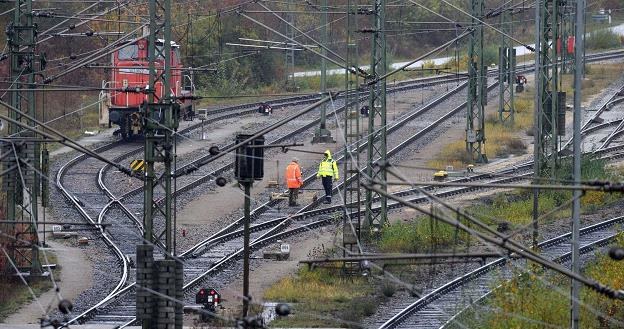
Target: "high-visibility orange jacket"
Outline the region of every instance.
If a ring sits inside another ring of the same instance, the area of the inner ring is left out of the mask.
[[[286,169],[285,176],[288,189],[289,188],[299,188],[302,186],[303,182],[301,175],[301,169],[299,165],[295,162],[291,162],[287,167]]]

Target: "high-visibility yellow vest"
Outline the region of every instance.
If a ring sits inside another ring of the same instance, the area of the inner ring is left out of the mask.
[[[328,176],[337,179],[339,178],[339,174],[337,165],[335,160],[328,158],[329,159],[322,160],[319,165],[318,175],[322,177]]]

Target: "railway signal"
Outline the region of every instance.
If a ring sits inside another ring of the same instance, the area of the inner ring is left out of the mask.
[[[214,289],[210,288],[210,289],[206,288],[202,288],[197,292],[196,297],[196,304],[200,304],[204,306],[205,307],[212,305],[213,307],[218,305],[221,301],[221,297],[219,293]]]
[[[209,321],[213,316],[216,311],[216,308],[219,304],[221,300],[221,296],[215,289],[211,288],[201,288],[196,295],[196,304],[201,305],[204,312],[201,312],[201,321],[205,322]]]

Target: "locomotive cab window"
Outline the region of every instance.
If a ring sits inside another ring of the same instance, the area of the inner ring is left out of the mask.
[[[129,45],[119,50],[119,54],[118,57],[120,60],[124,60],[137,59],[138,57],[138,49],[139,51],[138,45]]]

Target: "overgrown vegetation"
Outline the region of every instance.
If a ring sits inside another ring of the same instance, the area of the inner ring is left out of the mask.
[[[316,269],[311,271],[306,268],[301,268],[295,276],[290,276],[282,279],[265,291],[264,296],[265,300],[293,303],[293,314],[285,318],[279,318],[271,323],[271,327],[361,327],[357,324],[365,317],[372,315],[376,309],[377,299],[369,296],[375,292],[366,278],[341,276],[339,270],[333,271],[326,269]]]
[[[502,220],[510,223],[512,228],[524,225],[532,221],[533,201],[533,192],[526,190],[495,194],[497,195],[486,199],[484,203],[470,207],[466,210],[489,225],[496,226]],[[619,172],[606,169],[606,162],[588,156],[582,158],[582,180],[600,179],[609,180],[617,180],[621,179]],[[541,191],[539,198],[539,213],[544,214],[550,212],[572,199],[572,191],[556,191]],[[597,207],[619,200],[618,196],[604,192],[590,191],[585,194],[581,200],[582,210],[590,212],[596,210]],[[558,171],[557,177],[563,180],[571,180],[572,166],[571,161],[564,161]],[[570,215],[570,206],[553,213],[544,220],[545,222],[565,217]]]
[[[622,46],[622,37],[616,33],[609,29],[600,29],[590,33],[586,40],[586,44],[585,45],[587,49],[596,50],[604,50],[617,48]]]
[[[492,100],[487,110],[491,114],[487,115],[485,126],[486,135],[485,152],[490,159],[505,157],[512,154],[516,155],[526,153],[527,149],[526,143],[522,139],[522,135],[533,136],[534,106],[534,90],[532,85],[527,85],[523,93],[516,93],[514,103],[515,112],[513,126],[500,123],[496,110],[499,99]],[[624,64],[586,65],[587,78],[583,82],[583,100],[585,101],[599,93],[612,82],[620,77]],[[458,168],[464,168],[472,162],[466,150],[465,141],[459,140],[445,145],[442,149],[432,160],[428,161],[428,167],[442,169],[449,165]],[[568,102],[571,102],[573,95],[573,77],[570,73],[563,76],[562,89],[567,95]]]
[[[12,275],[2,275],[0,278],[0,323],[10,315],[18,311],[24,305],[33,301],[33,298],[28,289],[23,283],[18,276]],[[30,279],[28,282],[30,287],[37,297],[52,288],[53,286],[49,278],[34,279]],[[47,256],[50,263],[56,263],[56,256],[51,252],[49,250]],[[55,277],[59,278],[61,268],[58,266],[54,271]],[[42,255],[40,261],[45,265],[45,260]]]
[[[438,220],[429,217],[421,216],[408,223],[397,223],[391,224],[382,230],[381,238],[377,243],[380,250],[387,253],[423,253],[435,249],[447,247],[467,240],[467,235],[463,232],[450,225],[443,223]]]
[[[561,327],[569,327],[569,291],[570,280],[560,275],[539,272],[522,276],[510,281],[504,282],[500,289],[495,290],[491,297],[482,304],[472,307],[460,316],[457,322],[462,325],[454,324],[451,328],[544,328],[552,326]],[[624,301],[609,298],[583,286],[581,293],[582,308],[580,328],[621,328],[624,315]],[[585,275],[615,289],[624,289],[624,266],[603,254],[583,271]],[[620,235],[616,240],[615,244],[620,245],[624,244],[624,236]],[[482,309],[488,310],[483,313]]]
[[[515,103],[515,113],[513,125],[503,124],[499,121],[497,113],[491,113],[487,118],[485,124],[486,138],[485,151],[489,158],[498,157],[504,157],[511,154],[522,154],[526,152],[526,146],[523,140],[518,136],[518,132],[531,132],[533,123],[533,105],[529,92],[516,95]],[[449,165],[458,168],[464,168],[471,163],[470,157],[466,150],[466,145],[465,141],[462,140],[446,144],[442,149],[434,158],[428,162],[429,167],[442,169]]]

